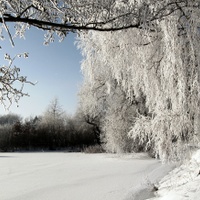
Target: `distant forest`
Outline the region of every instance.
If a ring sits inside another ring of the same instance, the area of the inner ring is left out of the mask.
[[[53,150],[65,150],[76,151],[83,150],[88,147],[97,145],[99,142],[97,131],[95,126],[87,123],[82,116],[76,114],[72,117],[67,115],[61,108],[59,104],[57,99],[54,99],[49,106],[45,112],[40,116],[32,117],[25,119],[16,114],[9,114],[0,116],[0,150],[5,152],[10,151],[18,151]]]

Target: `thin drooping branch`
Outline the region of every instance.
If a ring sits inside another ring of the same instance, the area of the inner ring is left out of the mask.
[[[2,22],[4,26],[4,28],[5,28],[7,32],[12,46],[14,47],[15,45],[14,46],[14,41],[13,40],[10,32],[8,28],[4,19],[4,16],[2,15],[1,14],[2,18]]]

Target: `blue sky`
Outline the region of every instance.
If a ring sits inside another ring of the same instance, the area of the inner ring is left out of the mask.
[[[72,114],[75,112],[77,105],[77,93],[82,81],[82,75],[80,71],[80,63],[82,59],[80,52],[74,44],[76,35],[74,34],[69,34],[63,42],[59,42],[57,38],[54,43],[52,43],[48,46],[43,46],[45,32],[34,28],[32,28],[26,32],[25,39],[14,39],[15,45],[14,49],[10,44],[8,39],[0,42],[2,49],[0,52],[0,65],[5,64],[4,55],[5,53],[9,53],[13,58],[17,53],[29,52],[29,58],[27,59],[22,58],[18,59],[13,64],[21,68],[21,75],[26,75],[31,82],[38,82],[35,86],[29,85],[25,85],[24,91],[29,93],[30,97],[23,97],[19,103],[19,107],[14,103],[7,112],[0,104],[0,116],[9,112],[20,114],[23,117],[33,116],[42,114],[53,99],[57,97],[61,106],[68,114]],[[3,35],[6,35],[5,30]]]

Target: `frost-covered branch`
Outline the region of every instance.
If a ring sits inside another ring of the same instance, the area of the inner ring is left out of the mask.
[[[96,0],[92,1],[88,0],[79,1],[67,0],[62,0],[58,1],[54,0],[48,1],[41,1],[35,0],[31,1],[23,0],[12,0],[14,1],[0,0],[0,11],[2,15],[0,18],[0,23],[12,22],[17,23],[24,23],[46,30],[57,32],[64,38],[68,32],[73,32],[82,30],[111,31],[118,31],[132,28],[147,29],[153,31],[157,30],[157,23],[178,10],[184,13],[184,8],[190,6],[187,0],[169,0],[159,1],[151,0],[147,1],[131,0],[104,0],[100,1]],[[199,2],[195,1],[192,5],[198,8]]]
[[[27,52],[22,54],[19,54],[12,58],[7,54],[5,54],[4,59],[8,61],[8,65],[4,65],[0,67],[0,101],[2,105],[6,108],[9,108],[10,106],[13,102],[18,103],[19,99],[24,96],[29,96],[27,92],[26,94],[23,90],[25,84],[29,84],[33,85],[35,84],[29,81],[28,81],[26,76],[21,76],[20,73],[20,68],[19,68],[15,66],[13,68],[13,63],[16,58],[18,57],[22,57],[27,58],[28,56]]]

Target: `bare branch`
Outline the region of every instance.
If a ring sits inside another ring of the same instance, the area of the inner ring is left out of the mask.
[[[3,15],[1,13],[2,18],[2,22],[4,26],[4,28],[5,28],[7,32],[12,46],[14,47],[15,45],[14,46],[14,41],[13,40],[10,32],[5,22]]]

